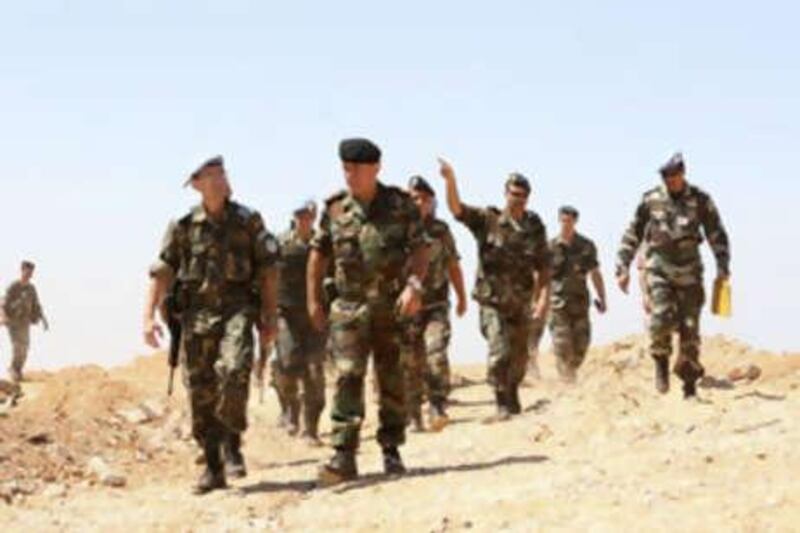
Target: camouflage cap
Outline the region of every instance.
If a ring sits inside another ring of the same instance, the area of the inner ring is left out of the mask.
[[[579,211],[574,207],[569,205],[565,205],[559,208],[559,215],[567,215],[572,216],[576,221],[579,217]]]
[[[676,152],[668,161],[659,168],[659,172],[663,178],[679,173],[685,172],[685,161],[681,152]]]
[[[408,185],[408,189],[411,190],[423,192],[435,197],[436,193],[428,181],[423,177],[419,175],[414,175],[409,178]]]
[[[527,177],[522,174],[518,172],[511,172],[508,177],[505,184],[506,188],[513,186],[521,188],[525,190],[529,195],[532,189],[530,182]]]
[[[339,145],[339,156],[342,162],[363,163],[376,163],[380,161],[381,157],[381,151],[378,146],[368,139],[364,138],[349,138],[341,141]]]
[[[211,158],[202,163],[195,171],[193,171],[184,183],[184,187],[188,186],[191,182],[195,179],[205,170],[209,168],[216,167],[224,167],[224,158],[220,155]]]

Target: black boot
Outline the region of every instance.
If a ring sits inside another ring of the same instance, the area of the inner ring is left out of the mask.
[[[495,394],[497,410],[496,413],[484,419],[483,422],[487,424],[509,420],[511,416],[508,406],[507,392],[497,390]]]
[[[406,469],[404,465],[398,449],[397,447],[387,447],[382,449],[383,453],[384,472],[388,475],[401,475],[406,473]]]
[[[693,398],[697,396],[696,380],[688,380],[683,382],[683,391],[684,399],[689,399]]]
[[[512,386],[508,396],[508,410],[511,415],[517,415],[521,414],[522,410],[520,401],[519,397],[519,393],[518,386]]]
[[[669,360],[665,357],[655,358],[655,386],[657,391],[662,394],[668,393],[670,388],[669,377]]]
[[[290,436],[296,436],[300,430],[299,424],[300,412],[300,402],[296,399],[289,402],[287,406],[287,431]]]
[[[319,438],[318,427],[319,425],[320,411],[310,412],[306,409],[305,414],[305,428],[302,436],[306,443],[312,446],[317,447],[322,446],[322,443]]]
[[[318,475],[318,485],[323,488],[328,487],[358,478],[357,466],[355,456],[355,450],[339,448],[337,448],[333,457],[325,464],[320,469]]]
[[[217,489],[222,489],[227,487],[220,451],[220,438],[216,435],[210,435],[205,438],[204,447],[206,467],[199,480],[194,488],[194,493],[199,495],[207,493]]]
[[[245,463],[241,450],[241,433],[229,432],[224,443],[225,473],[227,477],[236,478],[244,478],[247,474]]]

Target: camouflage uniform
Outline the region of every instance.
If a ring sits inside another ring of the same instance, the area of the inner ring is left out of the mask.
[[[15,381],[21,380],[23,369],[27,359],[30,341],[30,325],[38,323],[43,317],[43,313],[34,284],[17,281],[8,286],[3,304],[3,308],[7,323],[6,323],[13,349],[12,361],[9,369],[10,375]]]
[[[253,326],[258,313],[252,287],[258,286],[278,259],[278,247],[274,238],[265,228],[260,214],[230,200],[225,206],[223,218],[218,221],[209,218],[201,205],[193,208],[190,213],[168,227],[158,260],[151,270],[151,275],[160,276],[174,274],[179,285],[177,304],[180,311],[183,332],[181,353],[184,381],[189,394],[193,434],[201,445],[209,435],[216,439],[229,432],[239,434],[247,428],[246,411],[254,352]]]
[[[535,272],[549,268],[550,260],[545,226],[538,215],[528,210],[520,221],[514,220],[508,212],[491,207],[483,209],[463,205],[459,220],[469,228],[477,240],[479,252],[479,265],[473,297],[480,305],[480,325],[482,333],[489,343],[488,377],[495,390],[499,404],[508,400],[509,395],[514,393],[524,378],[527,366]]]
[[[423,285],[423,309],[418,315],[408,320],[403,329],[402,357],[405,369],[407,402],[409,414],[415,417],[419,415],[426,388],[429,401],[433,404],[443,406],[446,402],[449,393],[450,381],[450,370],[447,351],[451,335],[451,326],[449,316],[449,266],[453,260],[459,259],[454,239],[448,225],[442,220],[432,218],[424,223],[425,230],[430,241],[428,270]]]
[[[590,297],[587,285],[587,275],[599,266],[596,247],[592,241],[577,233],[570,243],[558,237],[549,242],[552,260],[551,301],[549,325],[559,372],[563,377],[570,377],[583,361],[591,340],[591,327],[589,317]]]
[[[405,441],[405,395],[399,348],[400,328],[395,304],[405,285],[404,271],[411,253],[424,243],[424,234],[418,210],[406,193],[398,188],[386,186],[379,182],[375,198],[365,207],[345,190],[327,200],[319,230],[312,242],[313,247],[334,263],[337,298],[332,304],[329,317],[331,342],[337,377],[331,412],[333,446],[340,450],[358,449],[360,428],[365,415],[364,396],[364,381],[369,354],[373,354],[380,399],[378,441],[383,448],[397,447]]]
[[[302,401],[305,430],[310,436],[316,437],[319,417],[325,405],[325,387],[324,360],[326,335],[318,332],[311,324],[306,305],[306,273],[310,244],[302,239],[292,228],[279,237],[280,252],[278,296],[279,316],[275,355],[271,366],[275,388],[287,409],[290,423],[296,427],[300,410],[299,385],[302,381]]]
[[[682,192],[672,196],[663,185],[648,191],[637,208],[633,220],[624,235],[618,257],[617,274],[627,272],[640,244],[645,246],[644,267],[652,309],[649,326],[651,356],[657,360],[667,360],[672,352],[672,332],[676,330],[680,333],[680,353],[674,371],[685,382],[693,382],[705,373],[699,361],[700,334],[699,329],[699,318],[705,298],[703,283],[703,268],[699,247],[705,235],[715,256],[719,274],[728,275],[730,257],[728,237],[716,207],[710,196],[698,188],[687,183]]]

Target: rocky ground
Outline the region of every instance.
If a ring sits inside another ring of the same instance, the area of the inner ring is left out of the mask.
[[[4,531],[95,530],[199,531],[280,530],[528,531],[545,530],[797,531],[800,527],[800,356],[769,354],[723,338],[706,339],[704,359],[710,375],[697,402],[683,402],[678,386],[665,398],[652,391],[652,367],[637,337],[592,350],[576,386],[558,383],[550,356],[543,356],[542,380],[532,381],[523,392],[524,414],[509,422],[488,426],[479,421],[493,410],[482,366],[457,368],[462,386],[453,391],[452,424],[441,433],[411,434],[403,452],[410,471],[406,477],[389,479],[381,474],[380,454],[372,437],[376,425],[372,408],[365,430],[366,438],[360,456],[361,480],[324,491],[314,487],[316,467],[330,452],[292,439],[274,426],[278,406],[270,392],[262,405],[254,394],[246,451],[251,475],[228,490],[198,498],[188,491],[198,472],[193,460],[197,452],[189,438],[183,390],[167,399],[164,356],[141,358],[122,368],[81,367],[31,375],[14,406],[12,387],[0,383],[0,521]]]

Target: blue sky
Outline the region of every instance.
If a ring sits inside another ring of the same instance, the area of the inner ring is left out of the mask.
[[[261,210],[274,230],[284,229],[292,205],[306,197],[322,198],[342,185],[335,145],[342,136],[368,135],[384,148],[384,181],[402,184],[410,173],[425,173],[441,191],[434,158],[445,153],[457,168],[464,198],[479,205],[500,202],[504,175],[516,169],[534,178],[536,208],[554,233],[557,206],[570,202],[582,210],[581,230],[597,242],[609,284],[616,246],[642,192],[658,182],[655,168],[676,149],[685,151],[691,180],[714,195],[733,240],[734,319],[706,317],[705,333],[724,333],[773,350],[800,350],[800,334],[794,323],[800,313],[796,211],[799,195],[796,155],[800,141],[800,41],[796,29],[800,8],[789,2],[733,3],[680,1],[660,4],[637,2],[405,2],[387,6],[374,2],[309,3],[149,1],[109,2],[43,1],[6,4],[0,18],[0,135],[4,165],[0,219],[0,284],[10,283],[23,256],[39,262],[38,284],[54,328],[50,334],[34,336],[33,366],[119,362],[146,351],[138,336],[146,273],[168,219],[182,213],[196,198],[179,186],[187,172],[208,155],[224,154],[238,199]],[[611,314],[594,321],[597,342],[642,329],[638,301],[611,288]],[[485,351],[474,304],[469,316],[456,324],[453,355],[458,361],[481,361]],[[468,233],[455,229],[469,280],[475,267],[475,246]],[[0,339],[0,359],[8,357],[8,340]]]

